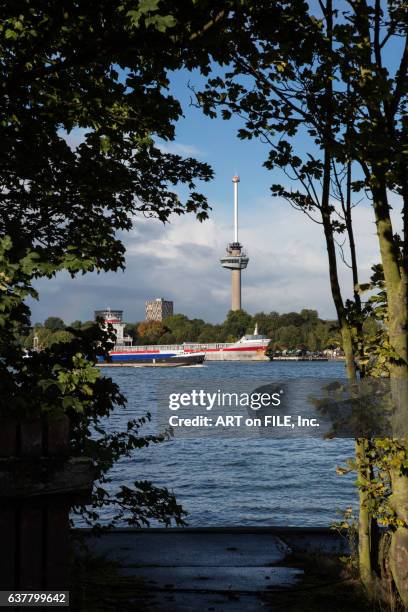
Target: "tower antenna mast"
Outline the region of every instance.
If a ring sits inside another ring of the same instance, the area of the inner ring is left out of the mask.
[[[238,184],[240,180],[238,175],[237,177],[237,175],[233,177],[234,193],[234,242],[237,243],[239,242],[238,237]]]

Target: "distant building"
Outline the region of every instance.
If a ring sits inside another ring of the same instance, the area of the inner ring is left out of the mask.
[[[162,321],[166,318],[173,315],[173,301],[164,300],[163,298],[158,298],[146,301],[146,320],[151,321]]]

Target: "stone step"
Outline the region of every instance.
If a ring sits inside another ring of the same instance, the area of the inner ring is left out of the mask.
[[[281,563],[291,552],[289,547],[278,537],[272,534],[264,533],[223,533],[211,532],[197,533],[186,531],[153,531],[149,533],[136,531],[123,531],[110,533],[90,542],[91,546],[99,554],[104,554],[112,559],[116,559],[123,567],[130,566],[170,566],[195,567],[199,566],[228,567],[260,567]]]

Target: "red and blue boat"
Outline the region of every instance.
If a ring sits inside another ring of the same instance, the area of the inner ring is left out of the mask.
[[[253,334],[246,334],[236,342],[228,343],[187,343],[172,345],[156,345],[132,346],[132,338],[124,335],[123,311],[107,309],[102,311],[96,311],[95,316],[102,320],[104,325],[111,324],[116,335],[116,345],[110,353],[110,361],[104,365],[161,365],[165,366],[188,365],[198,365],[206,361],[269,361],[266,351],[270,342],[269,338],[259,334],[256,326]]]

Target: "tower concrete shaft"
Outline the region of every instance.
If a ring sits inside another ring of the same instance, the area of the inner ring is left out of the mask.
[[[241,270],[232,270],[231,276],[232,278],[232,285],[231,306],[231,311],[241,310]]]
[[[249,259],[238,240],[238,187],[239,179],[238,175],[233,177],[234,191],[234,242],[229,244],[227,248],[227,254],[220,260],[223,267],[231,270],[231,310],[241,310],[241,270],[246,269]]]

